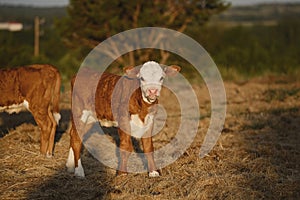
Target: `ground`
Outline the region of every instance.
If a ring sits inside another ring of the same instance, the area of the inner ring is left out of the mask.
[[[65,162],[67,158],[69,146],[69,137],[68,133],[70,113],[68,97],[69,93],[64,94],[62,98],[62,121],[57,132],[54,158],[48,159],[39,154],[39,131],[30,114],[26,112],[9,116],[3,112],[0,116],[0,129],[1,133],[0,144],[0,199],[165,199],[300,199],[300,169],[299,165],[300,147],[300,82],[283,77],[263,77],[241,82],[226,81],[225,86],[227,97],[227,113],[224,128],[218,142],[210,153],[205,158],[199,158],[200,149],[210,121],[210,99],[204,84],[193,85],[199,99],[201,115],[198,132],[192,144],[177,161],[161,169],[162,176],[155,178],[148,178],[147,173],[131,173],[126,176],[115,176],[115,170],[105,166],[95,159],[87,150],[83,151],[82,161],[85,168],[86,175],[85,179],[79,179],[68,173],[65,168]],[[166,90],[160,99],[163,105],[171,112],[174,107],[174,114],[170,114],[161,134],[156,135],[154,139],[155,149],[163,146],[174,135],[180,117],[176,112],[176,98],[172,98]]]

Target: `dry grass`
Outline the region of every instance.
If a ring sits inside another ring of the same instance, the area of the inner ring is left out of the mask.
[[[205,86],[194,86],[199,97],[201,116],[199,131],[193,143],[181,157],[174,163],[162,169],[162,176],[157,178],[148,178],[146,173],[115,177],[115,171],[104,166],[91,156],[88,152],[84,151],[82,160],[86,173],[86,179],[78,179],[67,173],[64,165],[67,157],[69,145],[69,137],[67,131],[69,123],[68,111],[64,110],[63,124],[59,127],[54,159],[47,159],[39,155],[39,131],[36,125],[30,121],[21,125],[17,124],[0,124],[2,133],[8,132],[0,141],[0,199],[300,199],[300,171],[299,163],[300,149],[299,145],[300,139],[300,82],[269,78],[251,80],[242,84],[230,82],[225,83],[228,101],[227,106],[227,116],[224,130],[217,144],[207,157],[201,159],[197,157],[210,120],[209,99]],[[164,133],[155,137],[155,144],[157,148],[163,145],[172,135],[176,126],[176,114],[173,114],[174,120],[168,120]],[[171,97],[161,101],[167,107],[173,108]],[[7,122],[6,115],[0,114],[0,120]],[[11,119],[11,123],[17,123]],[[68,108],[67,104],[64,108]]]

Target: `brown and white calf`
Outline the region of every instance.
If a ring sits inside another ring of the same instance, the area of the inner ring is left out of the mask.
[[[48,157],[51,157],[53,153],[54,142],[56,127],[60,119],[59,108],[61,78],[57,69],[50,65],[32,65],[16,68],[0,70],[0,112],[17,113],[21,111],[25,106],[32,114],[37,124],[41,130],[40,143],[40,152]]]
[[[118,174],[126,174],[127,168],[127,161],[130,155],[133,150],[133,146],[131,140],[131,136],[140,138],[143,146],[143,150],[146,156],[148,163],[149,176],[154,177],[159,176],[154,160],[153,154],[152,131],[154,115],[156,110],[155,106],[158,102],[163,81],[165,76],[174,75],[180,71],[180,67],[172,65],[164,68],[154,61],[148,61],[139,68],[129,67],[124,67],[125,76],[121,76],[105,73],[99,75],[87,69],[81,73],[83,75],[72,78],[72,123],[70,131],[70,149],[68,159],[66,165],[69,172],[75,172],[75,176],[81,177],[85,176],[80,157],[83,136],[90,127],[93,122],[99,121],[102,126],[113,125],[117,125],[120,141],[120,161],[118,170]],[[88,84],[92,81],[97,81],[96,92],[94,95]],[[74,88],[75,81],[80,84]],[[82,128],[88,126],[88,128]]]

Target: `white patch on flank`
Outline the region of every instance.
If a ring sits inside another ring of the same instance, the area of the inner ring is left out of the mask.
[[[0,107],[0,112],[4,112],[4,111],[10,114],[17,113],[18,113],[26,108],[28,111],[29,109],[29,105],[28,101],[24,100],[23,103],[10,105],[8,106]]]
[[[83,110],[82,113],[82,115],[80,119],[82,122],[88,124],[93,123],[97,121],[93,116],[93,115],[92,111],[88,110]]]
[[[160,176],[159,173],[160,172],[158,172],[154,170],[155,171],[149,172],[149,177],[152,177],[150,178],[155,177],[159,177]]]
[[[81,163],[81,159],[79,159],[78,162],[78,167],[75,168],[75,176],[80,178],[84,178],[85,177],[84,170]]]
[[[53,116],[57,124],[58,126],[59,124],[59,122],[61,118],[61,115],[58,113],[53,113]]]
[[[136,115],[131,115],[130,125],[131,127],[131,136],[138,138],[141,138],[144,134],[151,126],[153,123],[154,116],[150,114],[146,115],[144,122],[144,124],[141,120],[138,115],[139,114],[134,114]]]
[[[74,153],[72,148],[70,148],[68,158],[66,164],[67,170],[69,173],[73,173],[75,169]]]

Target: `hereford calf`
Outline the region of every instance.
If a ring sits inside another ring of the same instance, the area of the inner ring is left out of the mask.
[[[102,126],[106,126],[113,125],[118,126],[118,131],[120,139],[120,160],[118,174],[126,174],[127,168],[127,161],[133,149],[131,141],[131,136],[140,138],[143,146],[143,150],[146,156],[148,163],[149,177],[155,177],[159,175],[155,165],[153,155],[152,132],[153,122],[155,111],[155,106],[158,102],[158,100],[164,77],[170,75],[174,75],[181,70],[179,66],[170,66],[163,68],[156,62],[150,61],[143,64],[141,68],[128,67],[124,68],[125,76],[120,76],[104,73],[101,76],[87,69],[80,74],[84,75],[72,78],[72,123],[70,131],[71,138],[69,155],[66,165],[70,173],[75,171],[75,175],[79,177],[84,177],[84,171],[81,163],[80,154],[83,136],[95,121],[100,121]],[[95,89],[96,94],[92,94],[92,90],[88,90],[90,81],[97,81],[97,85]],[[74,88],[75,80],[79,83]],[[87,126],[89,128],[82,128]]]
[[[0,112],[17,113],[21,111],[25,106],[32,114],[41,131],[40,148],[40,152],[48,157],[51,157],[53,153],[54,139],[57,125],[60,119],[59,108],[60,89],[61,81],[60,75],[57,69],[50,65],[31,65],[12,69],[0,70]]]

